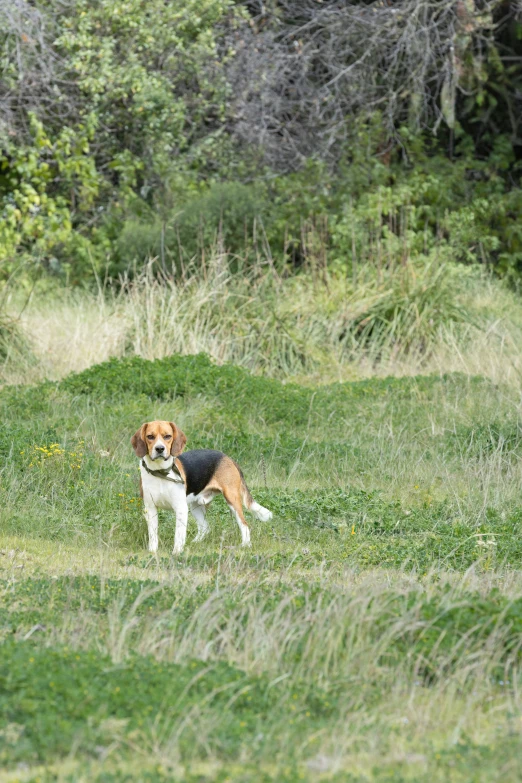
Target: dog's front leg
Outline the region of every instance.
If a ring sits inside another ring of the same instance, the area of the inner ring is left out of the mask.
[[[147,521],[149,537],[149,551],[155,553],[158,549],[158,512],[154,504],[146,504],[144,508],[144,513],[146,521]]]
[[[183,550],[186,542],[188,518],[188,506],[184,487],[181,487],[177,494],[174,509],[176,516],[176,524],[173,554],[180,554]]]

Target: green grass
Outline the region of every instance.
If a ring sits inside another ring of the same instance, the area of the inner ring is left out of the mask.
[[[358,715],[377,724],[386,753],[416,734],[405,715],[397,727],[390,725],[390,701],[397,702],[397,675],[402,689],[410,682],[416,694],[409,697],[422,705],[441,690],[451,689],[454,702],[464,700],[467,689],[478,689],[496,709],[515,684],[522,619],[522,603],[497,593],[485,598],[476,593],[446,588],[428,598],[410,590],[401,594],[388,588],[363,599],[362,591],[334,589],[302,581],[244,585],[237,582],[237,565],[248,574],[249,563],[228,562],[219,589],[215,583],[216,566],[208,583],[198,587],[178,579],[160,587],[152,578],[145,581],[73,577],[2,582],[10,603],[1,618],[6,633],[0,666],[0,713],[4,719],[0,759],[10,768],[19,763],[61,765],[73,746],[77,772],[112,754],[110,766],[127,768],[137,760],[154,779],[162,780],[157,766],[172,771],[208,764],[215,769],[200,779],[226,779],[242,754],[247,757],[240,779],[256,781],[255,772],[260,766],[267,779],[303,780],[303,757],[324,745],[331,733],[340,734],[349,715],[355,726],[350,751],[352,758],[364,757],[372,740],[367,727],[358,725]],[[424,766],[436,776],[451,769],[464,748],[470,764],[496,759],[493,750],[521,752],[520,741],[493,730],[494,745],[481,745],[465,735],[446,745],[430,735],[423,739]],[[400,759],[382,766],[383,779],[402,779]],[[266,649],[252,643],[264,624]],[[506,725],[517,721],[511,714]],[[411,704],[402,708],[410,715]]]
[[[522,643],[522,526],[520,398],[513,389],[461,374],[383,379],[309,387],[258,378],[234,366],[217,367],[203,355],[148,362],[137,358],[105,363],[56,383],[0,391],[0,652],[0,781],[161,781],[165,780],[212,781],[466,781],[518,780],[522,721],[519,668]],[[219,498],[210,507],[211,534],[203,543],[193,544],[194,522],[184,555],[172,558],[173,515],[161,515],[159,556],[148,555],[138,492],[137,462],[129,438],[143,421],[158,417],[176,421],[189,437],[188,447],[220,447],[240,462],[255,498],[275,512],[271,523],[252,522],[252,549],[242,550],[225,504]]]

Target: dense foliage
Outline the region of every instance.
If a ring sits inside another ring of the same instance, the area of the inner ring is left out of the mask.
[[[433,255],[460,261],[488,263],[515,281],[522,267],[520,172],[522,68],[522,21],[516,0],[355,1],[273,0],[265,3],[224,0],[186,0],[182,3],[88,0],[0,0],[0,258],[3,277],[23,263],[37,270],[46,269],[77,282],[102,272],[116,277],[152,254],[167,269],[187,270],[212,243],[245,259],[263,252],[284,268],[335,263],[352,271],[375,257],[398,260],[411,257],[428,264]]]

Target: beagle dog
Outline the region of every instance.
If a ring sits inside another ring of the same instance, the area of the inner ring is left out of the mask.
[[[188,514],[189,508],[197,523],[198,532],[194,540],[199,542],[208,534],[209,527],[205,517],[206,507],[218,493],[222,493],[240,529],[243,546],[250,546],[250,530],[243,513],[243,503],[261,522],[272,519],[272,513],[253,500],[240,468],[232,459],[221,452],[207,449],[194,450],[181,454],[187,441],[184,433],[172,422],[158,420],[142,424],[131,440],[131,444],[140,461],[140,487],[149,534],[149,551],[156,552],[158,548],[158,509],[171,509],[177,514],[173,554],[182,553],[186,541]]]

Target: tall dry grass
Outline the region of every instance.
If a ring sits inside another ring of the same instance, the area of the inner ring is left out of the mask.
[[[21,330],[32,351],[25,357],[18,351],[4,361],[2,371],[4,382],[33,382],[44,378],[55,379],[111,358],[136,354],[148,359],[160,358],[175,353],[207,352],[217,363],[234,362],[254,372],[285,378],[321,382],[391,374],[399,375],[454,371],[484,375],[498,382],[519,382],[522,371],[522,309],[515,295],[493,280],[447,265],[410,265],[389,271],[361,270],[356,282],[340,274],[316,275],[307,273],[281,278],[267,261],[233,273],[225,254],[215,253],[198,272],[179,279],[157,276],[154,261],[116,289],[99,286],[96,291],[57,289],[33,296],[20,318]]]

